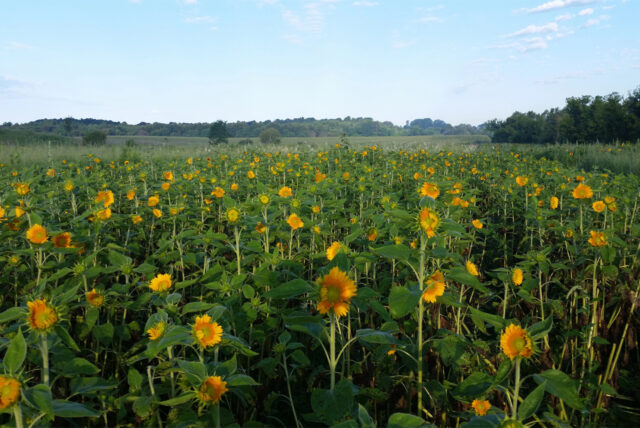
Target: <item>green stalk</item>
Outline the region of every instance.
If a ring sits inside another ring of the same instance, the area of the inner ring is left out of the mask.
[[[237,258],[237,272],[239,276],[241,273],[241,257],[239,245],[240,245],[240,233],[237,226],[234,226],[235,245],[235,249]]]
[[[24,426],[23,421],[23,417],[21,407],[19,403],[17,403],[13,406],[13,410],[16,426],[16,428],[23,428]]]
[[[519,394],[520,380],[520,372],[521,358],[516,356],[515,379],[514,392],[514,396],[512,412],[512,417],[515,421],[517,418],[517,411]]]
[[[330,390],[333,391],[335,384],[335,371],[337,363],[335,353],[335,336],[336,324],[335,315],[332,311],[330,314],[330,377]]]
[[[43,363],[42,374],[42,380],[45,385],[49,386],[49,367],[48,350],[47,337],[46,333],[41,333],[41,351]]]
[[[422,398],[423,380],[423,354],[422,350],[423,346],[423,327],[424,307],[422,295],[419,300],[418,315],[418,382],[417,380],[418,392],[417,397],[418,401],[417,405],[418,415],[422,418],[423,408]],[[425,264],[426,242],[424,234],[420,234],[420,261],[418,279],[421,294],[424,287]]]

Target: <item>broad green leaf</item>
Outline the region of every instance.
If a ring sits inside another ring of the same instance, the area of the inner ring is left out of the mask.
[[[3,361],[4,369],[10,374],[18,372],[22,366],[23,363],[26,356],[26,344],[20,328],[14,337],[10,342]]]
[[[26,312],[24,308],[20,307],[13,307],[6,310],[0,314],[0,325],[14,320],[23,316],[26,316]]]
[[[535,381],[539,384],[546,382],[546,391],[563,400],[568,405],[574,409],[579,410],[584,409],[584,404],[582,400],[579,396],[576,382],[563,372],[559,370],[550,369],[542,373],[534,375]]]
[[[489,290],[474,276],[467,272],[465,268],[457,267],[450,270],[445,276],[447,280],[451,280],[472,287],[486,295],[489,295]]]
[[[404,261],[408,261],[411,256],[412,252],[410,248],[406,246],[401,244],[392,245],[376,248],[371,248],[371,251],[375,254],[382,257],[401,260]]]
[[[401,413],[395,413],[391,415],[388,421],[387,428],[425,428],[431,426],[425,421],[419,417],[411,414]]]
[[[297,296],[314,291],[314,287],[311,286],[308,282],[301,279],[295,279],[286,283],[279,285],[263,294],[265,298],[280,299],[290,299]]]
[[[63,400],[53,400],[52,404],[53,410],[54,415],[58,417],[67,418],[92,417],[96,417],[100,416],[100,413],[80,403]]]
[[[523,402],[518,408],[518,418],[520,421],[524,421],[533,415],[538,410],[539,406],[543,399],[546,386],[547,382],[545,381],[537,387],[525,398]]]
[[[54,412],[53,407],[53,402],[51,390],[50,391],[49,387],[43,384],[39,384],[25,390],[25,398],[31,403],[39,410],[50,416],[52,416]]]
[[[180,396],[170,399],[158,402],[157,404],[164,406],[168,406],[170,407],[179,405],[187,402],[191,400],[196,398],[196,393],[192,391],[181,394]]]
[[[230,376],[226,379],[228,386],[255,386],[260,384],[253,379],[253,378],[247,375],[241,374],[238,374]]]
[[[371,329],[362,329],[356,331],[356,335],[359,340],[367,343],[382,344],[398,344],[397,340],[394,336],[387,332]]]
[[[493,386],[494,378],[486,373],[482,372],[474,372],[466,378],[452,390],[452,394],[456,397],[475,398],[481,396],[486,393],[487,390]]]
[[[553,317],[549,316],[548,318],[541,322],[532,325],[526,329],[529,335],[533,341],[544,338],[549,332],[552,328],[553,324]]]
[[[397,318],[403,317],[413,311],[418,305],[421,294],[420,290],[417,284],[410,287],[400,286],[392,287],[389,298],[389,306],[392,317]]]

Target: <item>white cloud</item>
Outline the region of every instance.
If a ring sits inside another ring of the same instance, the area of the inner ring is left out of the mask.
[[[301,11],[293,12],[295,11],[282,7],[282,17],[284,21],[295,29],[302,32],[313,34],[321,34],[325,25],[325,16],[328,10],[332,10],[336,7],[334,3],[340,0],[322,0],[321,2],[313,1],[305,3]]]
[[[586,8],[588,9],[584,9],[579,12],[578,13],[579,17],[580,16],[592,15],[594,13],[594,9],[592,8]]]
[[[298,35],[292,34],[285,34],[283,37],[288,41],[291,43],[298,45],[302,45],[303,44],[302,40]]]
[[[197,17],[187,18],[185,20],[186,23],[197,24],[204,23],[208,23],[212,24],[216,22],[216,18],[213,18],[209,16],[201,16]]]
[[[565,8],[574,6],[578,6],[592,3],[596,0],[552,0],[542,4],[533,8],[523,10],[527,13],[534,13],[543,12]]]
[[[6,50],[23,50],[34,49],[34,47],[28,44],[14,41],[10,41],[10,42],[5,43],[4,48]]]
[[[505,38],[510,38],[533,34],[552,32],[558,32],[558,25],[556,22],[552,22],[542,25],[538,26],[533,24],[526,27],[513,33],[508,34],[503,36]]]
[[[355,6],[365,7],[369,7],[378,6],[379,4],[379,2],[375,1],[370,1],[364,0],[362,1],[356,1],[352,4]]]
[[[440,18],[431,16],[427,16],[419,19],[418,21],[422,23],[435,22],[440,22],[443,20]]]
[[[524,53],[533,50],[546,49],[547,45],[546,41],[540,37],[535,37],[522,40],[526,43],[518,47],[519,51]]]
[[[586,28],[596,25],[600,23],[600,20],[595,18],[592,18],[588,20],[583,24],[584,29],[585,28]]]
[[[574,19],[575,15],[569,14],[564,14],[555,17],[555,21],[559,21],[557,22],[564,21]]]

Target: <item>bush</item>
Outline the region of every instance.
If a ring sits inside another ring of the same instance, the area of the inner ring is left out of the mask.
[[[84,135],[82,140],[84,145],[91,145],[96,146],[105,145],[106,143],[107,134],[103,131],[99,130],[91,131]]]
[[[279,143],[281,138],[281,136],[278,130],[272,127],[271,127],[262,131],[259,136],[261,142],[265,144],[272,144]]]

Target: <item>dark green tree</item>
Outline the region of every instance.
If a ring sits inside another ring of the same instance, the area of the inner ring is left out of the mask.
[[[66,117],[64,120],[63,124],[66,135],[69,136],[71,135],[72,128],[73,122],[73,118],[71,117]]]
[[[279,143],[281,138],[280,132],[276,129],[272,127],[269,127],[261,132],[259,137],[261,142],[265,144],[272,144]]]
[[[231,136],[227,129],[225,121],[218,120],[212,124],[209,130],[209,134],[208,136],[209,140],[209,144],[219,144],[228,142],[229,137]]]

